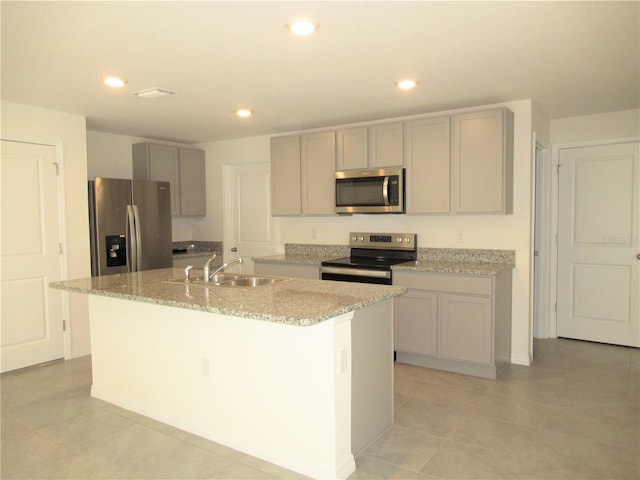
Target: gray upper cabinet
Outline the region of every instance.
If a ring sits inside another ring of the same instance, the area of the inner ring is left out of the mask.
[[[336,133],[337,151],[336,171],[346,170],[391,167],[400,167],[404,165],[403,154],[404,150],[403,141],[403,123],[393,123],[338,130]]]
[[[335,178],[336,150],[335,133],[332,131],[301,136],[301,162],[302,184],[302,210],[305,215],[330,215],[335,213]]]
[[[396,167],[400,167],[404,165],[403,126],[402,122],[377,125],[369,127],[369,168]]]
[[[171,185],[171,199],[172,215],[179,216],[204,216],[206,212],[206,197],[205,156],[202,150],[180,148],[173,146],[148,143],[139,143],[132,146],[133,164],[133,178],[160,181],[168,181]]]
[[[496,109],[461,114],[452,116],[452,194],[453,212],[460,214],[508,214],[513,212],[513,113],[504,107]]]
[[[406,167],[405,189],[407,214],[428,215],[482,214],[488,215],[513,213],[513,180],[514,114],[505,107],[453,115],[431,116],[400,122],[369,125],[310,134],[271,139],[272,203],[272,215],[333,215],[335,211],[335,171],[392,167]]]
[[[339,130],[336,133],[336,171],[358,169],[366,169],[368,166],[368,138],[367,127],[362,127]]]
[[[184,216],[204,216],[206,211],[205,155],[203,150],[179,148],[179,155],[180,177],[180,214]]]
[[[277,216],[314,215],[335,215],[335,178],[336,152],[335,133],[331,131],[321,133],[298,136],[271,138],[271,147],[272,215]]]
[[[289,137],[279,137],[271,139],[271,203],[272,215],[277,216],[298,215],[302,214],[301,199],[301,173],[300,150],[300,136],[291,136]]]
[[[407,201],[406,210],[408,214],[450,214],[450,116],[443,117],[427,118],[406,122],[404,127],[405,137],[405,145],[406,185]]]

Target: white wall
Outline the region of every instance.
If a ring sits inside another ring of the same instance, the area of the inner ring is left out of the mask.
[[[632,109],[623,111],[611,112],[602,114],[564,118],[551,121],[551,139],[554,144],[573,142],[591,141],[600,140],[607,140],[630,137],[638,137],[640,134],[640,109]]]
[[[40,140],[46,143],[51,143],[61,146],[64,177],[64,212],[66,220],[66,257],[68,278],[90,277],[90,258],[87,187],[87,164],[86,121],[85,117],[6,101],[2,101],[2,135],[10,138],[19,137],[34,141]],[[87,355],[90,351],[87,295],[69,294],[69,298],[70,352],[72,357]]]

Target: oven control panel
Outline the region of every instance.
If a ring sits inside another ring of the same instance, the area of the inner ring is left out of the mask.
[[[412,233],[383,233],[361,232],[352,232],[350,235],[350,247],[365,248],[396,249],[407,250],[415,250],[417,247],[417,235]]]

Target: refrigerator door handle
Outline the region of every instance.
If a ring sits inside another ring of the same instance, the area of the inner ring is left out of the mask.
[[[135,231],[135,254],[136,258],[135,267],[135,271],[142,271],[142,253],[141,228],[139,213],[137,205],[133,205],[132,207],[134,215]]]
[[[129,266],[128,271],[136,271],[137,263],[137,244],[135,232],[136,232],[136,228],[133,209],[132,205],[127,205],[127,213],[128,235],[129,243],[127,251],[128,260]]]

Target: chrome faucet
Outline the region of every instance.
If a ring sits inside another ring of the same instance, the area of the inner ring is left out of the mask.
[[[226,263],[217,269],[207,278],[206,274],[205,272],[205,277],[206,281],[210,281],[210,279],[230,266],[237,263],[242,265],[243,261],[242,259],[243,258],[239,257]]]
[[[214,253],[205,263],[203,268],[204,272],[204,281],[208,282],[210,279],[209,271],[210,269],[210,263],[215,259],[217,255]]]

